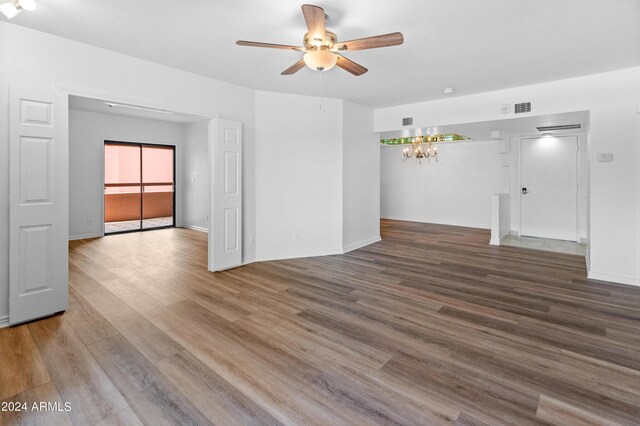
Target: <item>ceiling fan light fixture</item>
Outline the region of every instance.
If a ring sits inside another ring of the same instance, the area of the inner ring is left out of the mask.
[[[33,11],[38,8],[37,7],[35,0],[18,0],[18,3],[21,8],[28,11]]]
[[[327,50],[323,49],[316,50],[310,51],[304,54],[303,59],[306,65],[310,68],[314,70],[321,71],[326,71],[332,68],[336,65],[338,58],[335,54]]]
[[[0,13],[1,13],[9,19],[11,19],[16,16],[19,12],[19,9],[11,2],[7,2],[0,4]]]

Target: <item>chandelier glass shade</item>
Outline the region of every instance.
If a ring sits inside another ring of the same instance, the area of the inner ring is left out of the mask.
[[[308,52],[304,54],[303,59],[306,65],[310,68],[317,71],[326,71],[334,67],[338,59],[337,55],[333,53],[328,50],[318,48],[317,50],[313,50]]]
[[[35,0],[12,0],[10,1],[6,1],[0,4],[0,11],[3,15],[9,19],[11,19],[17,15],[23,10],[32,11],[36,9],[37,7]]]

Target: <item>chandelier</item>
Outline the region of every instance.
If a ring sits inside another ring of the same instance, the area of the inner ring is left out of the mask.
[[[437,162],[438,152],[436,146],[432,147],[432,143],[442,142],[465,141],[471,138],[454,133],[450,133],[448,134],[437,134],[424,136],[406,137],[399,138],[381,139],[381,144],[388,145],[407,145],[402,149],[403,160],[406,161],[407,159],[414,158],[421,164],[423,159],[435,158]]]
[[[437,156],[438,154],[436,146],[432,148],[433,137],[429,136],[427,137],[420,136],[411,138],[411,147],[405,147],[402,152],[404,161],[410,158],[415,158],[421,165],[423,157],[424,158],[428,159],[432,157],[437,161]]]

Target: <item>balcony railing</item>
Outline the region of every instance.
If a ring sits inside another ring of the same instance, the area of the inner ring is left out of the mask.
[[[124,183],[105,183],[105,222],[115,222],[135,220],[160,218],[173,216],[173,200],[174,182],[150,182],[141,184],[140,182],[126,182]],[[135,188],[135,190],[124,192],[109,192],[109,188]]]

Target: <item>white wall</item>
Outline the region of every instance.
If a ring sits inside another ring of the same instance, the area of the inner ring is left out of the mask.
[[[244,158],[245,184],[249,185],[253,182],[254,124],[254,94],[253,90],[134,58],[3,22],[0,25],[0,120],[1,127],[0,136],[0,318],[8,313],[8,163],[8,88],[28,87],[44,89],[63,87],[90,93],[102,98],[213,117],[222,117],[243,122],[245,154]],[[245,203],[245,220],[243,225],[244,245],[249,248],[248,236],[255,232],[255,212],[251,211],[252,203]],[[245,193],[252,193],[253,189],[245,187]]]
[[[420,164],[414,159],[403,160],[402,153],[403,146],[381,146],[381,171],[380,175],[381,193],[381,214],[383,218],[483,228],[491,228],[491,206],[490,195],[501,192],[502,186],[502,162],[499,150],[499,141],[482,141],[442,143],[436,145],[438,150],[437,160],[432,158],[425,160]]]
[[[467,96],[454,97],[449,99],[390,107],[375,110],[374,117],[375,130],[379,132],[400,129],[402,117],[413,117],[414,127],[425,127],[470,122],[488,121],[507,118],[501,111],[501,105],[532,101],[532,114],[539,115],[586,110],[590,110],[590,130],[588,139],[589,175],[589,265],[591,277],[632,284],[640,284],[640,158],[638,146],[640,139],[640,67],[629,69]],[[614,153],[614,162],[600,163],[596,161],[597,154],[603,152]]]
[[[343,240],[342,245],[345,252],[352,250],[380,239],[380,159],[379,138],[373,131],[373,110],[345,100],[343,106],[343,191],[342,195],[343,211]]]
[[[511,219],[510,194],[505,193],[491,195],[491,236],[489,244],[494,245],[500,245],[500,240],[511,232]]]
[[[103,231],[102,214],[104,190],[103,186],[103,149],[105,140],[112,140],[124,142],[137,142],[176,145],[176,224],[180,227],[183,215],[182,208],[183,167],[182,162],[183,155],[184,125],[160,121],[83,111],[70,110],[69,117],[69,233],[71,239],[101,236]],[[91,219],[92,223],[88,225],[87,220]]]
[[[184,156],[183,160],[184,172],[183,198],[184,208],[183,226],[203,231],[208,229],[209,199],[210,178],[208,166],[208,149],[209,125],[207,121],[185,124],[185,133]]]
[[[9,231],[8,227],[9,219],[9,154],[8,150],[9,136],[9,123],[8,108],[9,100],[8,96],[9,92],[9,80],[5,71],[4,72],[7,61],[6,55],[2,53],[7,51],[7,40],[3,35],[2,27],[0,25],[0,69],[3,70],[0,74],[0,325],[7,320],[8,314],[9,263]]]
[[[324,98],[320,109],[320,99],[316,97],[255,91],[256,121],[256,162],[255,166],[256,196],[256,260],[262,260],[338,253],[342,251],[342,172],[343,104],[341,100]],[[294,238],[295,233],[299,234],[299,241]]]

